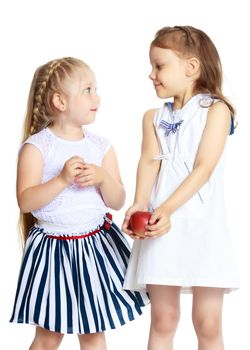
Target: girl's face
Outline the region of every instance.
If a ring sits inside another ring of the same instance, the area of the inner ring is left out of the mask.
[[[97,111],[100,105],[100,98],[96,91],[96,81],[94,73],[89,69],[84,69],[77,71],[70,81],[67,85],[68,86],[67,91],[68,91],[66,101],[67,101],[66,106],[65,114],[67,114],[67,121],[71,123],[76,126],[80,126],[85,125],[92,123],[95,119]]]
[[[150,60],[152,67],[151,73],[149,77],[153,83],[158,97],[163,98],[175,97],[179,97],[184,94],[188,87],[190,83],[188,78],[186,74],[186,60],[181,58],[175,54],[175,52],[169,49],[165,49],[157,47],[152,46],[150,50]]]

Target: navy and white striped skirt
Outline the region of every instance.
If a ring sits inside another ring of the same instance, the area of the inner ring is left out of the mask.
[[[45,233],[43,228],[32,227],[27,241],[19,278],[13,312],[10,322],[33,324],[55,332],[83,334],[101,332],[124,324],[142,313],[141,308],[150,302],[145,292],[132,292],[123,289],[124,276],[130,252],[130,248],[125,238],[117,226],[113,223],[107,227],[103,226],[93,234],[80,238],[71,237],[67,235],[60,239]]]

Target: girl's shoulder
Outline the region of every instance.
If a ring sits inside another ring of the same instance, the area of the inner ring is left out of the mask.
[[[144,113],[143,119],[143,123],[144,125],[147,124],[153,124],[151,123],[155,121],[154,120],[156,113],[158,109],[156,108],[148,110]]]
[[[30,144],[36,147],[41,153],[44,159],[47,154],[48,154],[48,150],[51,149],[52,144],[53,142],[53,138],[51,134],[52,133],[49,133],[47,128],[43,129],[39,132],[32,135],[27,138],[22,144],[19,151],[20,152],[25,144]]]
[[[150,117],[152,120],[154,126],[157,127],[159,126],[162,119],[168,119],[171,113],[172,109],[172,103],[170,102],[165,102],[161,107],[150,110],[149,112],[151,112]]]

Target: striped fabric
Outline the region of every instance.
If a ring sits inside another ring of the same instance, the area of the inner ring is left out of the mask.
[[[101,231],[94,235],[79,239],[69,240],[61,240],[50,238],[40,227],[33,227],[30,232],[20,272],[13,313],[10,322],[34,324],[52,331],[63,333],[76,333],[81,334],[101,332],[124,324],[142,313],[141,307],[149,303],[146,293],[126,291],[122,288],[126,268],[130,252],[130,248],[123,235],[113,222],[109,230],[102,227]]]

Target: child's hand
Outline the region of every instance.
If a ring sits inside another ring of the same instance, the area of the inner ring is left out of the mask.
[[[68,160],[66,161],[62,170],[58,177],[58,178],[64,182],[66,186],[67,186],[73,183],[75,179],[75,177],[79,175],[83,169],[84,164],[85,164],[83,159],[77,156],[73,156]]]
[[[138,211],[146,211],[149,209],[144,205],[143,205],[135,203],[126,211],[124,221],[122,225],[122,231],[128,235],[133,239],[145,239],[134,234],[131,230],[129,226],[129,222],[132,214]]]
[[[96,186],[101,185],[104,180],[106,172],[103,168],[98,166],[94,164],[89,164],[85,163],[83,168],[81,172],[77,175],[75,179],[75,183],[79,185],[79,187]]]
[[[171,228],[170,215],[169,211],[163,206],[161,206],[154,210],[154,211],[149,221],[149,225],[146,226],[147,231],[145,233],[145,237],[148,238],[155,238],[167,233],[170,229]]]

